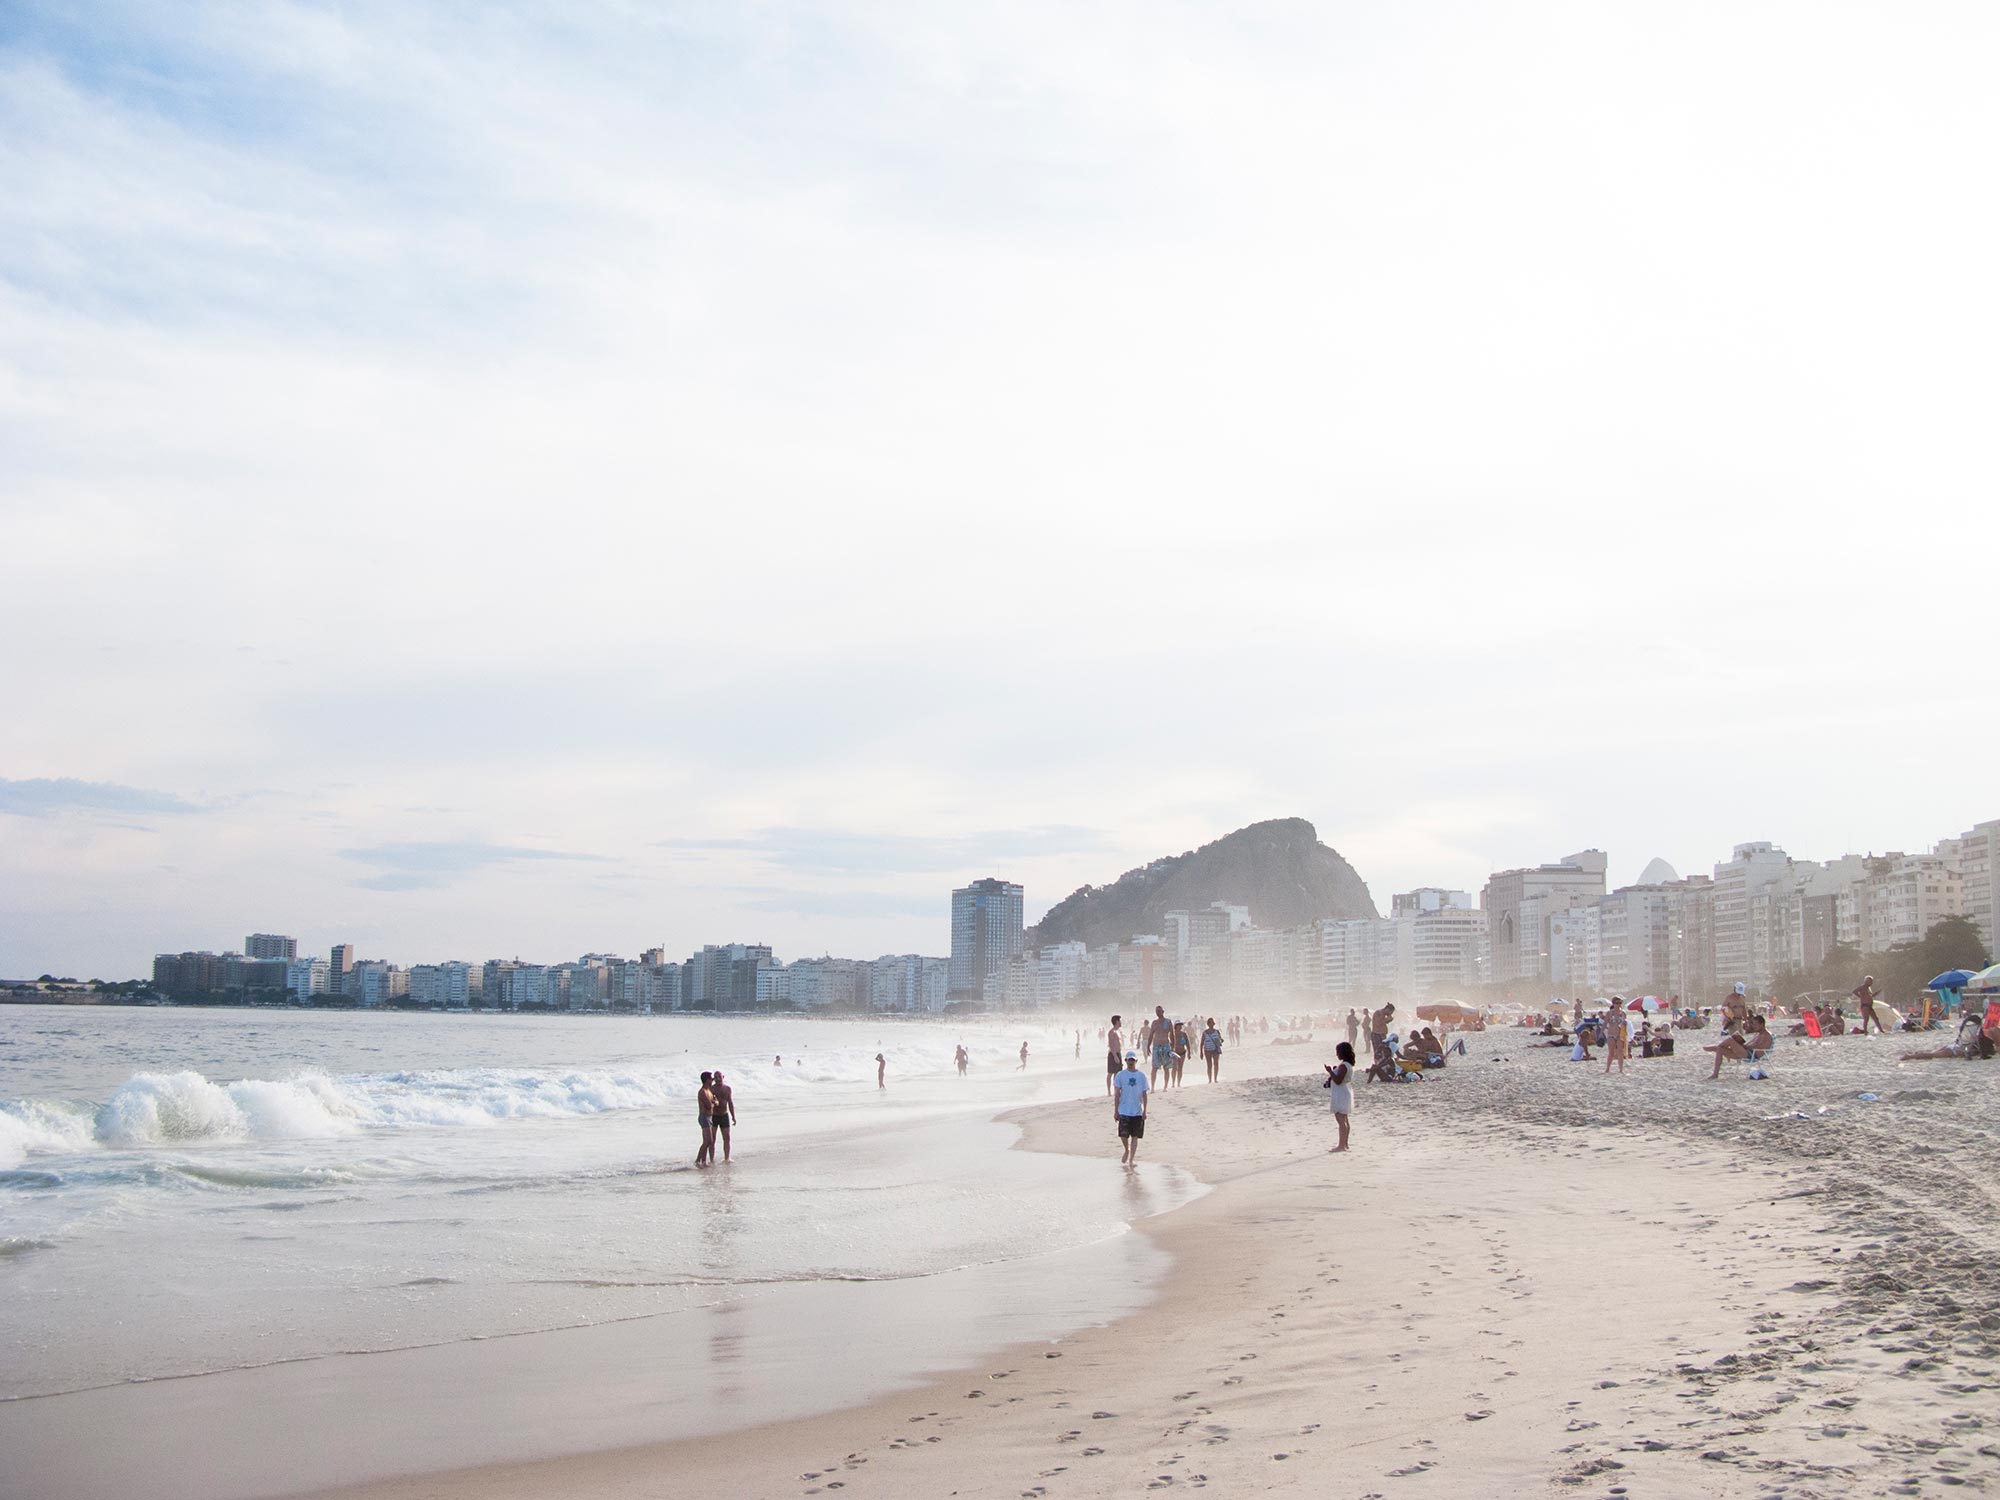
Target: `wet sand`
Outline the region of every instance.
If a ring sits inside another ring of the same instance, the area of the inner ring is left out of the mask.
[[[2000,1067],[1944,1062],[1896,1065],[1905,1040],[1862,1038],[1780,1049],[1769,1082],[1748,1082],[1739,1066],[1711,1084],[1699,1045],[1614,1079],[1511,1034],[1489,1034],[1427,1085],[1359,1088],[1351,1154],[1328,1154],[1333,1125],[1312,1075],[1317,1050],[1242,1047],[1231,1062],[1295,1074],[1197,1087],[1156,1099],[1145,1160],[1181,1164],[1215,1190],[1137,1231],[1173,1261],[1162,1291],[1142,1312],[1054,1339],[1012,1343],[967,1369],[839,1411],[699,1438],[384,1480],[323,1492],[347,1500],[509,1500],[531,1496],[1127,1496],[1145,1489],[1351,1497],[1522,1493],[1826,1497],[2000,1489],[2000,1193]],[[1107,1105],[1095,1100],[1018,1111],[1023,1147],[1117,1161]],[[391,1447],[335,1401],[317,1419],[355,1444]],[[491,1374],[474,1347],[459,1376],[476,1387]],[[567,1380],[616,1382],[616,1372],[573,1364]]]
[[[1110,1496],[1182,1488],[1343,1496],[1526,1493],[1789,1496],[1926,1493],[2000,1485],[2000,1419],[1993,1414],[2000,1347],[2000,1238],[1994,1185],[2000,1070],[1950,1063],[1896,1065],[1897,1038],[1782,1048],[1770,1082],[1704,1081],[1709,1058],[1695,1047],[1611,1079],[1505,1033],[1473,1039],[1473,1053],[1424,1086],[1360,1089],[1353,1153],[1330,1156],[1331,1121],[1309,1076],[1190,1088],[1157,1101],[1145,1158],[1187,1166],[1216,1191],[1139,1230],[1174,1258],[1161,1300],[1139,1314],[1046,1343],[1018,1344],[964,1372],[851,1410],[704,1439],[381,1483],[337,1492],[348,1500],[459,1500],[556,1495]],[[1021,1112],[1027,1148],[1098,1156],[1118,1172],[1106,1106],[1092,1101]],[[1312,1058],[1245,1048],[1232,1062],[1305,1067]]]

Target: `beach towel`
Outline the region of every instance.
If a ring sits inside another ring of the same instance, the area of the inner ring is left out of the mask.
[[[1802,1020],[1807,1036],[1814,1038],[1821,1038],[1822,1032],[1817,1015],[1809,1010],[1805,1010],[1802,1015]]]

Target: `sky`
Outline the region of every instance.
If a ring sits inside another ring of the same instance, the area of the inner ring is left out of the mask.
[[[2000,204],[1991,190],[2000,14],[1987,6],[1802,3],[1002,3],[50,4],[0,8],[0,975],[138,976],[157,950],[234,947],[255,930],[405,963],[768,941],[784,956],[947,950],[949,887],[989,873],[1022,881],[1032,916],[1071,890],[1265,817],[1304,816],[1386,898],[1599,846],[1622,882],[1658,854],[1690,873],[1759,838],[1806,857],[1923,847],[2000,813],[1994,602]]]

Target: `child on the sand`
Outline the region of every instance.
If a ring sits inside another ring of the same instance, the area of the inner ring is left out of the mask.
[[[1343,1152],[1349,1149],[1350,1116],[1352,1108],[1352,1075],[1356,1060],[1355,1048],[1344,1040],[1336,1045],[1337,1064],[1326,1066],[1328,1077],[1325,1085],[1330,1091],[1330,1107],[1338,1125],[1338,1143],[1330,1151]]]

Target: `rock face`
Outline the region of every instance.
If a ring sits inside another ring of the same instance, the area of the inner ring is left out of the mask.
[[[1190,852],[1162,858],[1126,873],[1110,886],[1084,886],[1054,906],[1026,936],[1030,948],[1077,940],[1093,947],[1161,931],[1163,913],[1175,910],[1199,910],[1219,901],[1248,907],[1255,925],[1271,928],[1293,927],[1321,918],[1368,919],[1379,915],[1364,880],[1339,853],[1318,841],[1314,826],[1302,818],[1258,822]]]

